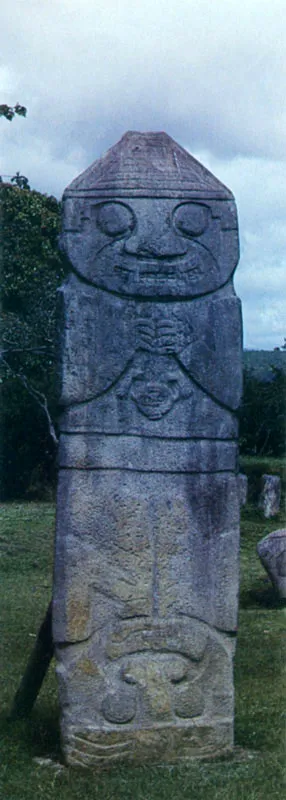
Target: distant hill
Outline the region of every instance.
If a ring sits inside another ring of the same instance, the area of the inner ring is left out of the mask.
[[[271,367],[283,370],[286,375],[286,350],[275,350],[271,351],[265,350],[243,350],[243,367],[246,369],[251,370],[255,377],[260,380],[271,380],[273,374]]]

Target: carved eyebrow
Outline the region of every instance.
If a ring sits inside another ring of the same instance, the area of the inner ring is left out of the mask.
[[[134,213],[130,205],[126,203],[122,200],[112,199],[109,199],[105,200],[98,200],[98,202],[95,202],[91,203],[91,209],[95,214],[99,208],[103,208],[111,205],[123,207],[123,208],[128,210],[129,211],[133,214]]]

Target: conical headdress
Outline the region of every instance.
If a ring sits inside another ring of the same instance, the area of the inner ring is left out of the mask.
[[[65,192],[65,197],[108,196],[132,196],[167,197],[176,196],[225,200],[233,200],[233,195],[218,179],[183,148],[164,132],[150,132],[144,133],[129,131],[102,157],[97,160],[68,186]]]

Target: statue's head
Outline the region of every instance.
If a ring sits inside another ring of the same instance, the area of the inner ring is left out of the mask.
[[[147,133],[127,132],[120,141],[73,182],[64,193],[64,221],[61,242],[74,270],[84,278],[97,287],[129,297],[168,298],[190,298],[214,291],[227,282],[235,269],[238,259],[238,244],[236,211],[233,197],[230,191],[196,160],[164,133]]]

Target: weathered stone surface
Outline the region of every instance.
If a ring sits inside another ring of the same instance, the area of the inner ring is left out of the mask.
[[[281,488],[281,481],[279,476],[268,475],[266,474],[262,476],[261,483],[261,492],[258,503],[258,507],[263,511],[265,518],[270,518],[278,513],[280,508]]]
[[[240,499],[240,503],[242,506],[246,505],[247,501],[248,491],[248,480],[247,475],[243,474],[244,473],[239,473],[238,477],[239,495]]]
[[[286,529],[279,529],[265,536],[257,545],[257,551],[261,561],[271,580],[276,591],[277,591],[281,598],[286,598]]]
[[[53,628],[60,690],[62,734],[67,762],[101,766],[117,760],[175,761],[226,749],[232,745],[233,713],[232,665],[237,615],[239,531],[239,487],[237,477],[237,410],[241,392],[241,309],[231,279],[239,256],[235,203],[229,190],[167,135],[130,133],[70,185],[65,193],[62,245],[71,262],[71,273],[59,293],[59,325],[61,349],[59,384],[61,406]]]
[[[65,536],[59,539],[56,554],[56,597],[60,599],[61,607],[54,623],[54,634],[57,642],[76,641],[90,635],[97,625],[111,625],[114,615],[124,618],[158,615],[164,619],[182,614],[201,619],[219,629],[233,631],[236,626],[236,606],[238,566],[238,537],[239,501],[235,476],[227,473],[200,474],[192,475],[176,473],[128,471],[121,471],[119,482],[117,470],[69,470],[61,470],[58,493],[58,529],[65,532]]]

